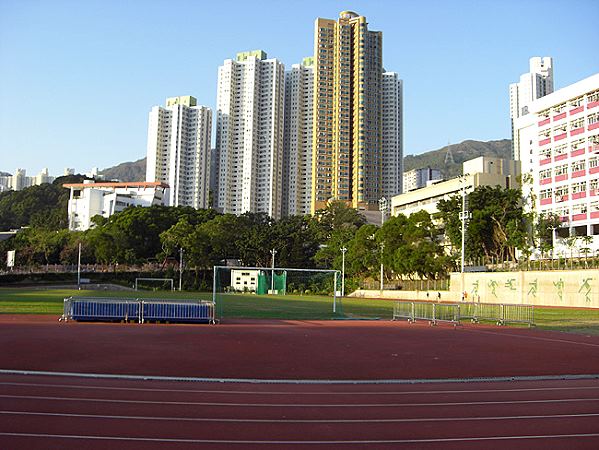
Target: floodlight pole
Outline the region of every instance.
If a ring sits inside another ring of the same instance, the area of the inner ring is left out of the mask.
[[[274,278],[275,260],[275,256],[277,252],[276,249],[272,248],[270,252],[272,256],[272,265],[271,286],[271,293],[274,293]]]
[[[466,178],[470,174],[463,174],[461,180],[463,182],[462,191],[462,206],[461,210],[460,217],[462,224],[461,256],[461,294],[462,301],[464,298],[464,288],[465,282],[464,277],[465,255],[466,224],[467,221],[470,217],[470,213],[466,209],[466,186],[467,188]]]
[[[179,291],[183,290],[182,289],[182,282],[183,264],[183,253],[184,251],[182,247],[180,249],[180,257],[179,266],[180,270],[179,279]]]
[[[384,267],[383,258],[384,246],[384,242],[381,242],[381,255],[380,274],[380,290],[383,291],[384,289]]]
[[[342,255],[342,271],[341,290],[341,297],[344,297],[344,288],[345,268],[345,253],[347,252],[347,248],[346,247],[342,247],[341,249]]]

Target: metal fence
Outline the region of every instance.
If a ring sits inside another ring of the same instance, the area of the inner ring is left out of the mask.
[[[461,320],[468,319],[473,322],[490,321],[502,326],[508,323],[521,323],[534,326],[534,306],[523,304],[499,304],[477,303],[442,303],[424,302],[398,301],[394,303],[393,320],[406,319],[410,322],[418,320],[427,320],[433,325],[440,321],[449,322],[455,325],[459,324]]]
[[[92,321],[132,321],[140,323],[149,322],[174,322],[215,323],[215,310],[213,302],[201,300],[189,300],[185,301],[173,299],[146,299],[86,297],[70,297],[64,299],[63,314],[59,320]]]
[[[404,318],[411,322],[418,320],[429,320],[433,326],[438,322],[449,322],[455,325],[459,324],[459,305],[457,304],[422,302],[415,302],[399,301],[394,304],[393,320]]]

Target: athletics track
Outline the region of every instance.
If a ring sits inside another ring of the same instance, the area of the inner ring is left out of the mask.
[[[0,401],[0,448],[5,449],[192,449],[416,449],[579,449],[599,449],[599,338],[525,329],[470,325],[458,327],[379,321],[241,321],[217,325],[166,325],[57,323],[55,316],[2,316],[0,323]],[[131,375],[132,379],[60,375],[56,372]],[[148,377],[195,378],[187,382]],[[486,381],[463,381],[477,377]],[[30,374],[44,371],[53,375]]]

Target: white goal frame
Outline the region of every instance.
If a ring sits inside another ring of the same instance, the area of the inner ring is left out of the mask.
[[[170,281],[171,289],[171,291],[174,291],[174,279],[172,278],[145,278],[141,277],[139,278],[135,278],[135,291],[138,291],[138,281]]]
[[[232,266],[213,266],[213,302],[216,306],[217,288],[217,271],[222,269],[227,270],[252,270],[267,271],[272,273],[285,271],[292,272],[322,273],[326,273],[333,276],[334,289],[333,290],[333,297],[332,312],[335,313],[337,312],[338,297],[337,292],[337,284],[340,279],[341,281],[342,272],[338,270],[328,269],[316,269],[294,268],[266,267],[254,267]]]

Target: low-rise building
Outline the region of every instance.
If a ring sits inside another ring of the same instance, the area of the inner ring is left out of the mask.
[[[84,231],[92,227],[92,218],[97,215],[107,218],[121,211],[130,206],[138,206],[147,207],[155,205],[163,205],[168,195],[168,185],[160,182],[106,182],[96,183],[90,181],[82,183],[67,184],[63,186],[70,189],[70,196],[68,206],[69,229],[73,231]]]
[[[505,188],[518,188],[519,184],[517,179],[520,173],[520,164],[516,161],[492,157],[481,157],[463,162],[463,176],[429,185],[423,188],[392,197],[391,202],[391,213],[393,217],[402,214],[408,216],[423,209],[431,214],[438,212],[438,201],[446,200],[455,195],[460,195],[464,189],[467,194],[481,186],[499,186]]]

